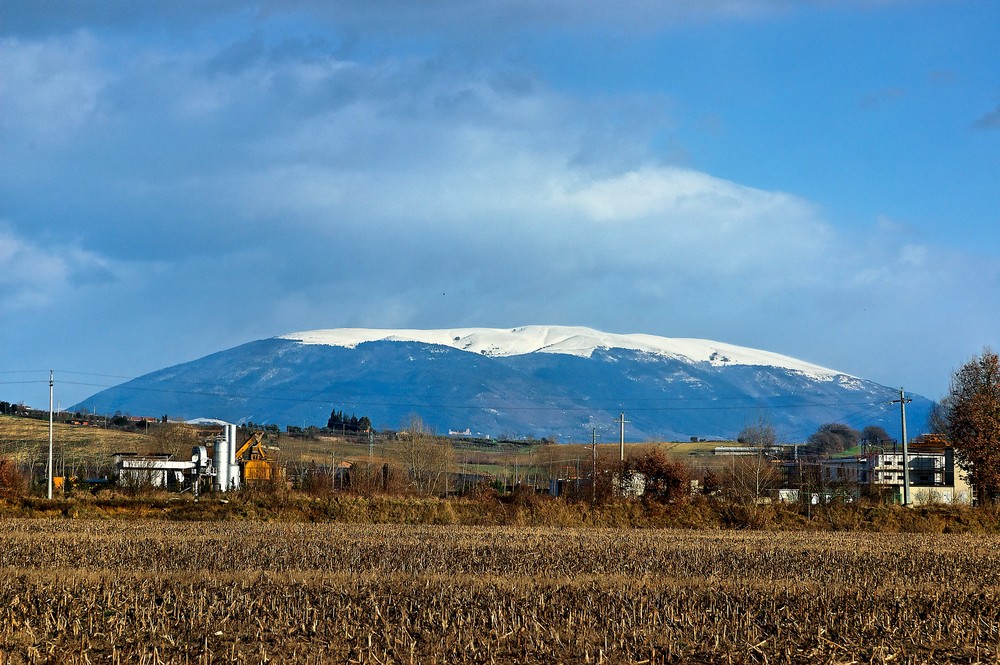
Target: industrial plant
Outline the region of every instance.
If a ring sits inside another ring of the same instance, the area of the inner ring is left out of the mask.
[[[284,471],[268,453],[264,445],[262,432],[253,432],[238,446],[237,425],[223,422],[220,427],[203,431],[211,443],[211,455],[207,444],[192,447],[190,460],[177,460],[168,454],[141,455],[134,453],[115,453],[114,458],[114,483],[123,487],[151,487],[174,491],[190,491],[196,496],[207,490],[223,493],[240,489],[241,485],[282,479]]]

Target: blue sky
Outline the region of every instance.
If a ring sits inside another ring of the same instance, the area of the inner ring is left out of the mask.
[[[49,369],[56,368],[60,403],[71,404],[108,384],[262,337],[315,328],[583,325],[613,332],[708,338],[783,353],[937,399],[946,393],[951,372],[985,346],[1000,348],[1000,2],[743,0],[602,3],[536,2],[166,2],[9,0],[0,5],[0,370],[0,399],[45,404]]]

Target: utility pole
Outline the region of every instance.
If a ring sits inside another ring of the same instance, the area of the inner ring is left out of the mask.
[[[597,428],[593,426],[592,431],[592,489],[592,502],[596,502],[597,459],[597,438],[596,434]]]
[[[48,459],[48,468],[47,499],[53,499],[53,389],[54,385],[53,376],[53,370],[50,370],[49,391],[49,436]]]
[[[624,412],[621,412],[619,419],[615,419],[614,422],[620,424],[620,461],[624,462],[624,427],[626,423],[630,423],[630,420],[626,420]]]
[[[903,474],[904,485],[903,490],[903,505],[907,507],[910,503],[910,485],[908,444],[907,437],[906,422],[905,405],[913,400],[910,398],[906,398],[902,387],[899,392],[900,396],[899,400],[893,400],[893,403],[899,403],[900,405],[902,436]]]

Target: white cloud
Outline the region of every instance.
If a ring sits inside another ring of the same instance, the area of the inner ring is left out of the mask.
[[[5,295],[0,301],[0,310],[14,311],[47,307],[60,297],[65,296],[74,289],[97,283],[102,284],[117,280],[109,262],[96,254],[77,248],[63,245],[52,247],[44,247],[21,238],[5,227],[0,226],[0,289]]]
[[[220,311],[255,311],[254,335],[340,325],[382,326],[513,325],[533,322],[584,324],[615,331],[704,336],[774,348],[861,374],[864,363],[844,364],[815,350],[875,348],[896,322],[924,309],[959,308],[969,299],[962,287],[984,263],[922,245],[899,223],[882,218],[875,229],[849,230],[801,196],[728,180],[671,162],[655,146],[674,141],[674,106],[662,96],[576,97],[548,86],[530,70],[479,57],[457,62],[434,50],[430,55],[383,53],[366,59],[327,51],[284,57],[273,39],[251,39],[247,49],[203,42],[108,41],[78,33],[63,39],[0,42],[0,97],[16,101],[0,110],[4,134],[51,141],[52,152],[34,158],[36,180],[6,174],[0,196],[34,216],[13,215],[22,229],[45,226],[50,238],[87,237],[87,250],[0,229],[0,287],[12,294],[0,307],[26,310],[127,273],[126,261],[152,253],[163,259],[153,279],[137,280],[136,298],[176,305],[188,327]],[[780,10],[791,3],[675,3],[690,15]],[[443,3],[441,21],[455,18],[480,9]],[[176,335],[182,327],[164,315],[148,315],[163,320],[154,335]],[[569,4],[552,2],[537,11],[562,12],[572,21]],[[12,161],[26,156],[20,139],[9,147]]]
[[[0,287],[6,295],[0,301],[0,308],[7,310],[17,310],[30,307],[47,305],[58,291],[65,285],[69,272],[69,267],[64,259],[46,252],[15,237],[11,234],[0,229]]]
[[[731,225],[777,215],[805,218],[811,214],[810,206],[803,201],[779,192],[769,192],[718,179],[704,173],[688,169],[647,167],[615,177],[590,182],[576,191],[567,193],[567,198],[595,221],[624,222],[666,216],[699,219],[710,217],[724,219]]]
[[[0,107],[0,128],[6,134],[36,142],[58,143],[72,140],[74,131],[94,122],[100,111],[99,105],[101,93],[107,83],[103,73],[95,63],[98,47],[95,41],[83,32],[64,39],[53,39],[43,42],[32,42],[10,38],[0,40],[0,99],[5,100]]]
[[[236,245],[267,243],[274,251],[296,256],[299,265],[288,271],[287,288],[310,278],[329,285],[343,284],[343,272],[326,272],[321,249],[347,238],[372,258],[370,267],[404,281],[416,292],[439,277],[412,264],[405,256],[421,256],[437,266],[448,266],[448,255],[463,257],[470,300],[487,290],[497,299],[535,296],[530,279],[505,274],[505,261],[520,260],[536,265],[531,274],[565,295],[575,288],[605,291],[604,282],[681,307],[683,289],[735,290],[740,301],[751,302],[755,294],[793,297],[850,288],[884,277],[871,267],[897,264],[895,250],[880,240],[841,236],[810,202],[784,192],[749,187],[688,168],[658,164],[652,154],[643,155],[643,165],[614,169],[617,149],[628,155],[655,128],[637,130],[633,146],[607,142],[601,170],[580,164],[575,157],[591,143],[605,107],[559,94],[536,81],[512,88],[489,84],[497,75],[491,69],[434,71],[421,60],[388,60],[372,66],[333,58],[304,65],[259,58],[231,72],[210,74],[198,64],[211,54],[161,60],[158,95],[186,113],[164,110],[164,141],[184,140],[185,114],[197,107],[198,125],[219,128],[218,144],[206,164],[191,164],[193,170],[170,172],[156,187],[140,187],[148,201],[182,200],[212,213],[198,231],[205,245],[228,243],[226,233],[240,231]],[[380,284],[369,280],[356,286],[381,300],[381,311],[419,311],[379,292],[396,290],[390,279]],[[660,100],[649,100],[650,109],[662,118]],[[226,123],[237,122],[241,133],[229,136]],[[143,119],[140,129],[161,117],[154,113]],[[143,165],[128,177],[146,179]],[[256,116],[267,107],[274,122]],[[722,289],[711,285],[728,279],[735,283]],[[148,233],[163,232],[154,222]]]
[[[610,101],[585,100],[558,93],[529,76],[511,86],[502,67],[453,67],[432,59],[390,56],[372,65],[335,56],[281,59],[256,37],[252,49],[205,48],[173,52],[154,46],[126,47],[114,55],[122,63],[114,75],[98,71],[94,39],[78,35],[61,42],[20,43],[3,54],[18,66],[5,92],[25,100],[20,116],[34,108],[42,118],[62,104],[82,108],[65,128],[95,115],[104,93],[122,101],[106,105],[102,173],[80,172],[108,197],[108,213],[88,215],[99,238],[129,226],[137,244],[158,246],[181,235],[203,247],[268,243],[276,251],[298,252],[307,265],[318,260],[311,245],[346,235],[377,255],[393,256],[401,250],[432,252],[441,247],[480,262],[483,281],[490,279],[497,255],[559,255],[553,278],[571,279],[574,268],[600,279],[618,269],[641,292],[675,294],[679,284],[703,279],[738,279],[742,290],[776,293],[871,273],[872,266],[897,264],[896,254],[878,239],[863,239],[860,253],[807,201],[784,192],[759,189],[691,169],[661,164],[647,147],[652,135],[673,123],[660,98],[630,98],[625,102],[633,116],[655,118],[654,123],[630,125],[626,136],[606,136],[594,129],[620,110]],[[46,61],[84,78],[79,87],[44,73]],[[599,168],[578,158],[600,144]],[[770,4],[717,3],[717,12]],[[154,152],[135,160],[135,146],[152,144]],[[915,265],[918,248],[910,250],[902,265]],[[122,196],[128,203],[126,214],[115,209]],[[208,66],[226,54],[226,66]],[[182,220],[197,214],[198,226]],[[54,258],[69,263],[68,253]]]
[[[925,269],[930,252],[929,248],[925,246],[913,245],[906,245],[900,249],[899,258],[899,263],[904,266],[918,270]]]

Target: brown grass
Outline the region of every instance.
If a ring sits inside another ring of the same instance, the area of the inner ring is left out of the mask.
[[[139,450],[145,446],[147,439],[143,434],[96,427],[55,423],[53,427],[53,446],[56,455],[66,454],[84,457],[103,457],[110,461],[110,455],[115,452]],[[0,456],[23,463],[32,455],[47,454],[48,446],[48,421],[27,418],[0,415]]]
[[[157,436],[158,424],[150,425],[152,434],[56,423],[53,437],[56,457],[71,457],[88,460],[93,467],[108,464],[112,453],[121,451],[148,452],[168,452],[185,457],[190,451],[191,442],[184,437]],[[592,454],[590,444],[528,445],[495,444],[491,445],[476,445],[454,442],[455,470],[482,471],[509,473],[515,468],[533,467],[547,470],[571,460],[579,460],[582,469],[588,470]],[[282,436],[268,442],[274,445],[274,456],[284,462],[314,462],[322,464],[345,460],[367,462],[369,458],[369,444],[357,438],[332,435],[321,435],[314,438]],[[0,415],[0,456],[22,464],[47,454],[48,440],[48,420]],[[639,444],[626,444],[626,456],[636,456],[658,449],[669,455],[691,461],[693,456],[709,454],[719,442],[651,442]],[[398,443],[378,439],[375,444],[373,460],[376,464],[400,462]],[[600,460],[618,459],[619,447],[617,443],[600,443],[598,447]],[[699,462],[704,463],[706,458],[699,458]]]
[[[415,496],[381,495],[363,496],[345,492],[332,492],[317,497],[281,489],[269,490],[252,489],[217,497],[206,496],[197,502],[190,496],[159,492],[135,496],[108,489],[95,495],[80,493],[51,501],[35,497],[0,497],[0,518],[60,518],[140,521],[151,518],[175,521],[261,521],[373,524],[496,526],[553,526],[565,528],[602,528],[720,530],[753,530],[775,532],[834,532],[978,534],[1000,534],[1000,510],[962,506],[928,506],[909,508],[888,505],[858,504],[814,507],[808,512],[793,506],[740,504],[701,498],[676,504],[621,500],[598,505],[523,494],[500,497],[489,491],[467,497],[444,499]]]
[[[545,528],[264,523],[232,522],[200,525],[197,530],[176,522],[0,521],[0,663],[83,662],[705,662],[709,663],[994,662],[998,656],[1000,573],[994,562],[1000,536],[835,534]]]

